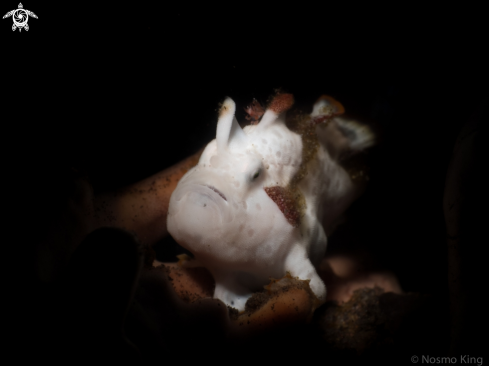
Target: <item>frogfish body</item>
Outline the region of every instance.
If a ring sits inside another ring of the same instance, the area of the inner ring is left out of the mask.
[[[315,103],[311,114],[298,114],[286,125],[285,114],[294,102],[291,94],[276,94],[258,123],[241,128],[235,117],[235,103],[228,97],[222,104],[217,125],[216,138],[207,145],[198,162],[179,182],[170,199],[167,221],[168,231],[178,243],[192,252],[196,260],[212,273],[216,284],[214,297],[241,311],[253,293],[260,290],[273,278],[281,278],[287,273],[302,280],[310,280],[309,286],[321,303],[325,300],[327,288],[315,270],[325,254],[327,239],[341,215],[358,196],[362,188],[355,184],[340,163],[342,157],[371,146],[375,138],[368,127],[342,117],[343,107],[331,97],[323,96]]]

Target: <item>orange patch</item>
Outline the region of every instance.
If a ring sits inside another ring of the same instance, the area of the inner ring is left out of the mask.
[[[316,102],[316,103],[320,101],[320,100],[324,100],[326,101],[334,107],[334,114],[336,115],[340,115],[344,113],[345,111],[344,106],[338,101],[332,97],[327,95],[322,95]]]

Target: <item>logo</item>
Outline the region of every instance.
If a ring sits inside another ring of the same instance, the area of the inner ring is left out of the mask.
[[[33,17],[37,19],[38,17],[32,12],[23,8],[23,4],[19,3],[18,8],[9,12],[5,15],[4,14],[3,19],[12,16],[14,24],[13,23],[12,30],[15,31],[18,27],[19,33],[23,27],[27,32],[29,29],[29,27],[27,23],[28,21],[29,16]]]

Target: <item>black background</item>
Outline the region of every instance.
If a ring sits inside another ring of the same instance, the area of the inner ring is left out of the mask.
[[[259,4],[216,6],[205,3],[173,5],[146,1],[111,6],[98,3],[49,3],[23,2],[24,8],[33,11],[40,19],[29,19],[30,31],[11,31],[12,19],[3,19],[0,24],[2,75],[2,155],[5,169],[4,182],[34,196],[41,182],[50,182],[50,174],[60,166],[73,165],[86,169],[97,193],[135,182],[168,167],[195,152],[214,137],[218,102],[230,95],[237,103],[239,120],[243,119],[242,108],[254,98],[264,103],[277,87],[293,93],[298,103],[309,105],[322,94],[330,94],[342,102],[348,112],[376,123],[383,142],[372,151],[371,185],[366,195],[354,205],[351,215],[356,219],[355,234],[384,267],[396,270],[404,290],[432,293],[447,291],[446,243],[442,204],[446,172],[457,133],[464,122],[487,95],[486,22],[481,9],[452,7],[416,7],[408,3],[393,7],[367,5],[341,8],[328,2],[311,5],[277,3],[268,9]],[[18,7],[16,3],[3,2],[3,13]]]

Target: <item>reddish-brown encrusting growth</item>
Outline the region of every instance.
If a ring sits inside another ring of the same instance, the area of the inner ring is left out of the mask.
[[[254,99],[248,107],[244,108],[245,111],[248,115],[244,118],[251,121],[250,125],[257,125],[260,119],[263,115],[265,111],[264,109],[259,102],[255,99]]]
[[[267,194],[277,205],[289,223],[294,227],[298,227],[300,223],[300,212],[297,207],[297,200],[293,196],[292,192],[284,187],[278,186],[271,187],[265,187],[264,189]]]
[[[277,114],[283,113],[284,112],[291,108],[294,103],[294,99],[292,94],[288,94],[282,93],[284,94],[277,94],[272,100],[268,108]]]
[[[299,227],[306,205],[305,199],[298,185],[307,175],[310,164],[317,156],[317,152],[319,148],[319,143],[316,128],[317,124],[327,124],[337,115],[342,114],[344,110],[343,106],[333,98],[323,94],[318,100],[325,100],[329,103],[322,108],[319,115],[312,117],[310,115],[297,111],[288,117],[286,123],[288,128],[301,136],[303,146],[302,153],[302,161],[298,169],[286,187],[277,186],[273,187],[266,187],[265,190],[269,197],[275,202],[290,224],[295,227]],[[294,100],[292,95],[283,93],[277,91],[268,108],[278,114],[286,111],[293,105]]]

